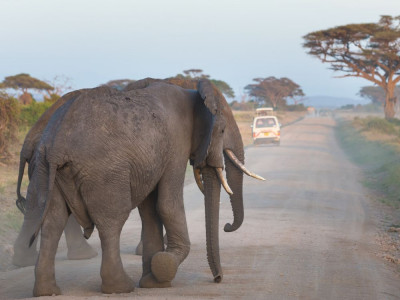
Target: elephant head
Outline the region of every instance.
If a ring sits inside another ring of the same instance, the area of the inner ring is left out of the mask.
[[[234,219],[232,224],[226,223],[223,231],[228,232],[236,231],[241,225],[244,217],[243,200],[243,173],[261,180],[265,179],[247,170],[244,166],[244,149],[241,135],[229,105],[220,91],[207,79],[168,78],[163,80],[150,78],[146,78],[127,85],[126,90],[132,90],[144,88],[155,82],[166,82],[187,89],[197,90],[197,97],[194,109],[194,126],[190,159],[196,181],[205,198],[207,249],[208,260],[215,282],[220,282],[222,278],[222,269],[220,264],[218,231],[220,191],[221,184],[230,196]],[[226,183],[222,172],[225,166],[227,181]]]
[[[230,196],[233,213],[233,222],[225,224],[224,231],[229,232],[235,231],[241,226],[244,217],[243,200],[243,172],[262,181],[263,178],[248,171],[244,166],[244,149],[241,135],[230,108],[222,94],[209,80],[199,80],[197,89],[202,101],[197,102],[195,108],[194,132],[192,143],[192,153],[190,159],[193,166],[196,181],[205,196],[206,228],[207,242],[207,257],[215,282],[220,282],[223,276],[220,263],[218,230],[220,193],[221,184]],[[225,166],[227,181],[226,183],[222,171]]]

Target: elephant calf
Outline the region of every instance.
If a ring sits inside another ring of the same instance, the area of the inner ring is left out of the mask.
[[[70,212],[84,229],[85,237],[89,237],[96,225],[100,237],[102,250],[102,261],[100,274],[102,279],[101,289],[103,293],[123,293],[132,291],[134,287],[132,280],[124,271],[120,255],[120,233],[132,209],[138,207],[142,221],[143,251],[143,272],[139,283],[141,287],[169,287],[176,274],[178,267],[188,255],[190,247],[183,200],[183,189],[186,166],[189,159],[194,168],[197,182],[205,194],[207,257],[215,282],[221,282],[223,274],[220,263],[218,231],[220,190],[221,184],[230,195],[234,217],[233,224],[226,224],[224,230],[229,232],[238,229],[243,221],[243,172],[258,177],[244,168],[244,151],[241,136],[228,104],[220,92],[207,80],[201,80],[196,90],[188,90],[162,82],[153,82],[141,89],[121,92],[104,87],[88,90],[61,106],[53,115],[43,133],[35,154],[34,169],[26,197],[36,200],[43,210],[40,251],[35,270],[34,296],[60,294],[60,290],[56,284],[54,262],[58,242]],[[167,246],[164,250],[162,225],[166,228]],[[227,183],[222,174],[224,166],[226,170]],[[39,227],[32,239],[38,235]]]

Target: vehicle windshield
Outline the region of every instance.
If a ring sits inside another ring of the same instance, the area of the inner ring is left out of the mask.
[[[263,119],[258,119],[256,122],[255,127],[258,128],[268,127],[272,127],[276,125],[276,123],[275,119],[271,118],[261,118]]]

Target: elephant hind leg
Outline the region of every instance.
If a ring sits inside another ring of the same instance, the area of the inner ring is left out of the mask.
[[[102,252],[101,274],[102,282],[101,289],[104,294],[121,293],[128,293],[134,291],[134,281],[124,272],[122,261],[120,255],[120,236],[122,228],[128,216],[121,222],[118,220],[119,224],[115,224],[115,220],[105,219],[105,223],[109,226],[101,226],[96,225],[98,229],[101,242]],[[121,216],[116,216],[116,218],[121,218]]]
[[[30,266],[35,265],[38,256],[37,245],[38,238],[36,238],[33,244],[29,248],[29,241],[35,230],[39,226],[41,214],[37,206],[34,208],[29,208],[24,216],[23,224],[16,240],[14,244],[14,253],[12,258],[12,262],[15,266],[22,267]]]
[[[98,252],[91,247],[88,243],[84,237],[80,226],[73,215],[71,214],[69,218],[66,226],[64,230],[68,249],[67,257],[71,260],[89,259],[97,256]]]
[[[49,210],[43,222],[41,230],[41,237],[39,257],[38,258],[35,269],[35,281],[33,295],[36,296],[49,296],[62,294],[56,283],[55,274],[55,257],[59,241],[68,218],[68,213],[66,205],[58,189],[54,189],[53,198],[50,203]]]
[[[120,254],[120,236],[123,226],[128,218],[132,208],[130,193],[130,187],[129,182],[121,182],[120,184],[103,182],[101,186],[92,187],[90,194],[87,194],[85,199],[88,206],[88,210],[98,230],[101,242],[102,254],[102,260],[100,273],[102,280],[101,291],[106,294],[117,293],[128,293],[134,291],[134,281],[128,276],[124,270]]]

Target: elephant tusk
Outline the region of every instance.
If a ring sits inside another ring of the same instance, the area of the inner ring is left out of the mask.
[[[193,171],[195,179],[195,180],[201,192],[204,194],[204,187],[201,177],[201,173],[200,169],[194,168],[193,167]]]
[[[217,175],[226,192],[230,195],[234,194],[233,193],[231,189],[225,179],[223,175],[222,168],[215,168]]]
[[[246,169],[246,168],[243,164],[230,149],[225,149],[224,151],[233,163],[243,172],[249,176],[250,176],[257,179],[265,181],[266,179]]]

